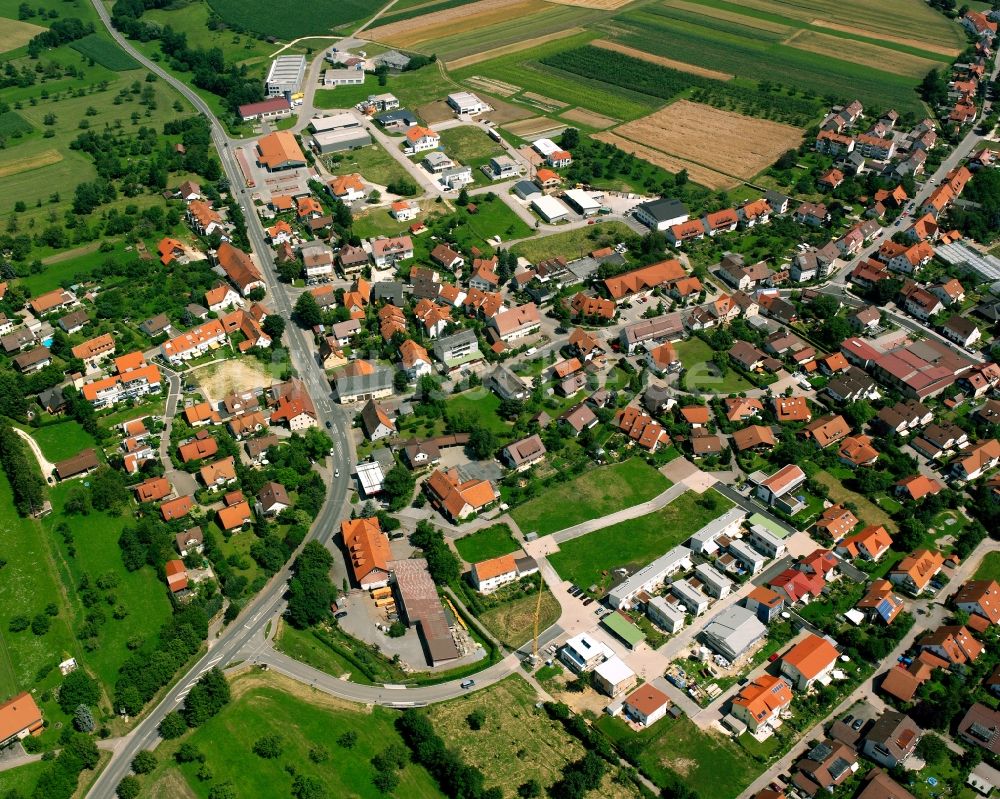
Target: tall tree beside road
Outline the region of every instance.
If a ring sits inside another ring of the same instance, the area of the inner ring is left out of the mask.
[[[301,294],[295,304],[292,316],[293,320],[301,327],[306,329],[310,329],[321,323],[321,313],[315,297],[308,291]]]
[[[272,340],[275,343],[279,342],[284,332],[286,324],[285,320],[282,316],[272,313],[266,317],[262,325],[263,330]]]
[[[293,565],[292,570],[294,576],[289,583],[288,602],[286,617],[289,623],[296,628],[303,629],[324,620],[330,614],[330,606],[336,592],[329,576],[329,571],[333,561],[332,554],[316,540],[307,543]]]
[[[10,482],[14,496],[14,505],[20,515],[25,516],[41,509],[44,501],[44,484],[33,456],[29,456],[26,450],[26,445],[9,424],[3,422],[0,426],[0,463]]]
[[[389,501],[389,510],[394,511],[400,510],[408,504],[415,488],[415,478],[412,472],[404,466],[397,462],[386,476],[383,487]]]

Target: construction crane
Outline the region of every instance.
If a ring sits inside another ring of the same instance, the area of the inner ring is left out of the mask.
[[[544,578],[539,571],[539,586],[533,624],[533,641],[532,660],[534,664],[537,664],[539,657],[538,647],[540,615],[541,609],[541,601],[545,583]]]

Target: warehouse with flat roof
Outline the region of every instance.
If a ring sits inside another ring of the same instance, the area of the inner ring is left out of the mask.
[[[302,55],[283,55],[275,59],[272,63],[265,82],[265,89],[268,97],[278,97],[283,96],[291,100],[291,95],[301,91],[306,65],[306,57]]]

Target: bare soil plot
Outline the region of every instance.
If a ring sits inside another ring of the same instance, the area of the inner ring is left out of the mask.
[[[898,44],[922,49],[944,55],[957,56],[961,51],[954,47],[950,47],[927,40],[916,39],[879,32],[877,37]],[[856,35],[872,36],[872,32],[863,28],[837,23],[822,19],[814,19],[809,22],[813,25]]]
[[[651,54],[641,50],[613,41],[602,39],[591,41],[592,46],[621,53],[621,54],[680,71],[716,80],[725,81],[731,80],[734,76],[732,74],[705,68],[668,58]]]
[[[25,21],[9,19],[3,19],[3,23],[0,27],[0,52],[7,52],[18,48],[28,43],[29,40],[46,29],[42,27]]]
[[[524,119],[531,116],[531,112],[521,107],[505,102],[491,96],[487,98],[494,109],[489,115],[489,119],[499,125]]]
[[[510,132],[524,139],[533,139],[564,126],[560,126],[551,119],[544,117],[531,117],[503,126]]]
[[[455,118],[454,111],[448,106],[446,101],[442,100],[438,100],[423,105],[417,106],[415,110],[418,116],[426,121],[427,125],[431,125]]]
[[[635,142],[737,178],[749,179],[771,164],[784,152],[799,145],[802,139],[802,130],[788,125],[752,117],[681,99],[650,115],[618,127],[616,133]]]
[[[198,384],[213,401],[218,401],[230,393],[249,390],[254,388],[270,386],[279,376],[270,374],[265,366],[258,361],[249,359],[229,360],[219,364],[212,364],[193,371],[192,375]],[[283,367],[278,363],[275,368],[279,370]]]
[[[564,112],[560,116],[565,119],[582,124],[595,129],[604,129],[618,123],[620,121],[585,109],[575,108]]]
[[[918,56],[867,43],[808,30],[799,30],[785,41],[784,44],[805,51],[841,59],[862,65],[878,64],[880,69],[896,74],[916,78],[922,77],[932,70],[940,66],[938,62]]]
[[[537,104],[556,110],[567,108],[569,104],[561,101],[532,92],[525,92],[521,97]]]
[[[49,149],[24,158],[19,158],[0,164],[0,178],[8,177],[32,170],[58,163],[63,160],[63,155],[54,149]]]
[[[626,152],[630,153],[670,172],[675,173],[685,169],[691,180],[710,189],[730,188],[738,184],[739,180],[699,165],[623,138],[612,131],[603,131],[592,136],[599,140],[613,145]]]
[[[466,32],[516,19],[543,9],[546,5],[540,0],[480,0],[472,3],[427,14],[423,16],[375,27],[367,31],[366,37],[398,47],[411,47],[422,42],[454,34],[457,24]]]
[[[499,47],[484,50],[456,59],[447,62],[446,67],[450,70],[469,66],[502,56],[530,49],[550,41],[566,38],[583,32],[584,28],[574,27],[568,29],[512,43]]]

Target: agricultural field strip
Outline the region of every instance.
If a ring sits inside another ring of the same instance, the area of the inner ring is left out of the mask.
[[[503,46],[481,51],[467,56],[448,61],[445,65],[448,69],[457,69],[493,59],[499,57],[531,49],[550,41],[559,40],[585,32],[583,28],[576,27],[551,33],[533,38],[511,43]]]
[[[595,47],[621,53],[625,55],[672,69],[723,82],[731,80],[735,77],[732,73],[726,73],[693,65],[680,61],[651,54],[639,49],[606,39],[598,39],[589,43]]]
[[[540,0],[477,0],[475,2],[434,12],[412,19],[380,25],[368,30],[366,35],[374,40],[401,47],[409,47],[447,35],[454,35],[456,24],[460,21],[463,30],[471,31],[499,24],[546,8]]]
[[[821,21],[800,19],[762,10],[748,5],[737,5],[726,0],[666,0],[665,5],[676,8],[689,10],[713,18],[720,18],[749,25],[750,18],[758,21],[753,27],[760,27],[761,23],[771,23],[777,28],[810,30],[844,39],[857,41],[883,48],[948,64],[958,51],[935,47],[933,42],[921,42],[915,41],[910,44],[879,34],[864,35],[855,29]]]
[[[690,62],[708,68],[732,72],[751,79],[775,81],[821,96],[829,91],[832,81],[839,80],[852,87],[854,93],[866,104],[922,113],[924,108],[913,91],[914,83],[912,79],[835,58],[786,47],[774,48],[774,43],[757,41],[644,11],[627,12],[615,20],[619,24],[632,27],[633,33],[619,38],[625,43],[658,55]]]
[[[922,57],[896,52],[888,59],[882,58],[887,51],[880,46],[870,44],[863,42],[842,39],[832,35],[811,30],[800,30],[786,41],[784,45],[825,56],[832,55],[858,64],[881,63],[885,71],[917,79],[922,77],[939,66],[938,62]]]
[[[688,162],[621,137],[610,130],[594,134],[595,139],[611,144],[626,152],[630,153],[651,163],[673,173],[685,170],[693,182],[713,190],[732,187],[741,181],[736,178],[723,174],[699,164]]]

